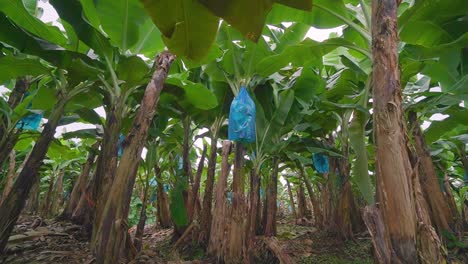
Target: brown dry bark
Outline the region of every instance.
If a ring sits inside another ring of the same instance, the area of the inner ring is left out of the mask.
[[[365,207],[363,213],[363,218],[366,225],[369,231],[372,240],[373,246],[373,253],[375,263],[387,264],[394,263],[402,263],[400,259],[395,258],[395,262],[392,262],[392,246],[388,237],[388,233],[386,229],[382,214],[378,204],[373,205]]]
[[[307,210],[305,197],[305,193],[302,181],[299,183],[299,187],[297,190],[298,211],[298,219],[302,219],[302,218],[306,217],[306,212]]]
[[[267,202],[266,206],[267,208],[266,212],[265,230],[264,234],[266,237],[275,236],[276,234],[276,225],[277,203],[277,193],[278,175],[278,171],[279,161],[277,157],[273,157],[272,172],[270,176],[270,180],[268,184],[267,193],[266,191]]]
[[[323,219],[322,212],[320,208],[311,184],[310,179],[306,176],[303,168],[301,166],[300,170],[300,174],[305,183],[311,202],[313,209],[313,213],[316,227],[321,227],[323,224]]]
[[[221,259],[223,256],[223,251],[225,239],[225,233],[227,224],[229,220],[228,218],[227,197],[227,179],[230,171],[229,156],[231,145],[230,141],[226,140],[222,144],[222,154],[221,175],[220,175],[216,186],[215,195],[215,201],[213,211],[213,218],[211,224],[211,228],[209,241],[208,248],[208,254],[213,255]]]
[[[41,216],[44,218],[48,217],[50,213],[53,194],[53,188],[55,181],[55,177],[56,177],[55,173],[52,173],[49,178],[49,184],[47,192],[45,196],[45,199],[42,205]]]
[[[77,224],[83,225],[88,231],[92,231],[93,218],[91,213],[95,206],[95,201],[92,197],[92,193],[96,182],[96,173],[93,174],[84,191],[81,195],[79,201],[74,210],[71,216],[71,221]]]
[[[109,191],[114,179],[117,167],[118,159],[118,144],[121,128],[121,114],[123,106],[122,98],[116,97],[113,100],[114,102],[106,112],[106,122],[104,130],[104,134],[102,139],[100,155],[98,157],[94,178],[94,180],[90,186],[91,190],[87,195],[88,204],[87,209],[83,211],[86,215],[80,217],[91,220],[93,224],[92,244],[94,244],[95,240],[96,231],[94,231],[99,225],[101,221],[101,217],[104,210],[105,203],[109,194]]]
[[[16,151],[12,150],[9,155],[9,164],[6,177],[6,180],[2,194],[0,198],[0,204],[2,203],[5,198],[6,198],[12,187],[16,177],[16,173],[15,169],[16,165]]]
[[[359,213],[353,210],[354,208],[354,202],[352,194],[351,185],[348,179],[344,184],[340,191],[340,197],[338,201],[337,211],[336,218],[336,222],[339,229],[339,236],[343,239],[347,240],[353,238],[353,227],[352,214]]]
[[[30,192],[29,198],[26,203],[25,208],[25,210],[31,214],[38,214],[39,212],[39,205],[40,179],[38,176],[37,178],[33,184],[33,185]]]
[[[343,183],[339,190],[339,196],[337,204],[336,219],[336,223],[339,230],[339,236],[343,239],[347,240],[353,238],[353,233],[361,230],[362,225],[362,221],[359,217],[360,213],[355,203],[354,196],[351,188],[350,175],[350,165],[347,158],[348,154],[345,154],[346,158],[338,159],[338,163],[340,174]]]
[[[54,199],[51,206],[52,209],[50,213],[55,216],[59,210],[60,207],[63,206],[63,200],[64,202],[63,195],[63,180],[65,172],[66,171],[62,168],[59,172],[58,177],[54,185],[53,198]]]
[[[250,262],[253,262],[254,243],[257,227],[257,220],[258,216],[257,215],[259,211],[258,208],[260,200],[259,194],[259,190],[260,180],[258,176],[258,172],[255,168],[251,170],[250,177],[251,182],[250,189],[251,187],[250,196],[250,201],[249,216],[247,226],[247,233],[246,235],[247,239],[247,243],[246,248]]]
[[[19,174],[14,184],[12,189],[4,201],[0,206],[0,215],[2,216],[0,219],[0,254],[2,253],[6,245],[9,236],[25,204],[32,186],[36,182],[38,175],[38,171],[47,152],[49,146],[54,137],[56,128],[63,113],[66,102],[60,95],[58,101],[55,105],[41,134],[33,148],[31,153],[26,162],[24,167]]]
[[[92,145],[90,150],[86,161],[82,167],[81,173],[78,178],[75,182],[67,205],[61,216],[62,219],[70,219],[72,215],[80,200],[81,195],[86,191],[86,183],[92,168],[100,143],[101,142],[97,142]]]
[[[428,206],[430,217],[437,230],[438,234],[442,234],[443,230],[448,231],[456,232],[455,227],[454,215],[451,214],[450,208],[441,190],[435,168],[423,135],[415,112],[409,112],[409,121],[412,131],[414,146],[419,162],[419,181]]]
[[[417,219],[417,250],[419,259],[419,263],[429,264],[434,263],[443,263],[444,258],[441,253],[442,252],[442,248],[440,240],[432,224],[429,211],[427,201],[423,195],[419,177],[419,171],[417,167],[421,165],[420,163],[416,162],[413,172],[411,176],[413,185],[416,215]]]
[[[454,196],[452,192],[452,189],[450,185],[448,176],[445,172],[444,177],[445,197],[449,206],[451,213],[451,214],[454,218],[455,223],[456,227],[456,230],[463,230],[463,219],[462,219],[457,207]],[[459,236],[461,236],[461,232],[459,232]]]
[[[391,262],[417,263],[418,259],[416,248],[416,219],[412,186],[410,177],[412,171],[405,143],[405,124],[401,102],[400,74],[398,64],[398,46],[397,3],[393,0],[372,0],[372,49],[373,65],[372,80],[374,107],[373,117],[375,145],[377,197],[382,215],[383,224],[387,233],[378,239],[389,239],[390,242],[378,241],[378,243],[391,246]]]
[[[333,231],[334,226],[335,225],[331,223],[334,222],[333,216],[332,213],[332,192],[331,188],[332,186],[331,177],[330,173],[324,173],[323,176],[325,180],[325,182],[321,185],[322,189],[321,195],[322,201],[322,226],[326,228],[326,230],[331,231]],[[332,166],[330,163],[330,171],[332,171]]]
[[[290,201],[290,206],[291,206],[294,219],[297,220],[297,214],[295,206],[294,198],[290,183],[286,178],[286,180],[287,188]]]
[[[234,156],[235,154],[233,172],[232,195],[232,201],[230,211],[230,221],[226,239],[225,255],[224,260],[227,263],[241,263],[244,257],[245,239],[246,213],[246,209],[244,193],[244,160],[245,148],[242,143],[236,142],[235,145]]]
[[[154,169],[155,171],[157,182],[158,182],[157,187],[157,201],[158,220],[162,228],[168,228],[172,225],[169,207],[168,197],[164,190],[162,176],[160,167],[156,164]]]
[[[201,231],[200,233],[199,240],[206,243],[210,237],[211,223],[212,216],[211,214],[213,194],[214,179],[216,167],[217,151],[217,144],[218,134],[213,127],[211,133],[210,152],[208,162],[207,173],[207,177],[205,185],[205,190],[203,199],[203,203],[201,213],[200,227]]]
[[[150,125],[155,113],[160,94],[164,86],[164,82],[167,76],[171,64],[176,57],[168,52],[163,52],[156,57],[156,69],[146,89],[139,108],[130,131],[125,139],[123,143],[123,152],[121,160],[116,172],[115,178],[109,193],[95,238],[94,253],[95,251],[97,263],[118,263],[121,252],[126,243],[131,243],[131,241],[126,241],[128,225],[127,220],[130,202],[131,197],[138,167],[141,157],[141,153],[146,141]]]
[[[143,239],[144,229],[147,217],[146,212],[146,211],[148,200],[149,181],[148,179],[149,175],[147,175],[147,181],[146,181],[142,196],[142,202],[139,220],[135,234],[135,237],[133,243],[137,252],[141,251],[143,243]]]

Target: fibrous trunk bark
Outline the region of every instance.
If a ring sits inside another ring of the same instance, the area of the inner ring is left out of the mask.
[[[276,225],[277,203],[277,195],[278,173],[278,169],[279,161],[277,157],[273,157],[273,165],[272,171],[269,182],[266,195],[267,195],[267,203],[266,205],[267,209],[265,229],[265,236],[269,237],[276,235]]]
[[[63,200],[64,202],[63,195],[63,179],[65,172],[64,168],[59,171],[58,177],[54,185],[53,198],[54,199],[51,206],[51,215],[55,216],[59,210],[60,207],[63,206]]]
[[[288,193],[290,200],[290,206],[291,206],[294,219],[296,220],[298,219],[297,216],[295,205],[294,198],[291,186],[289,181],[286,178],[286,181]]]
[[[230,141],[226,140],[222,142],[222,156],[221,173],[219,177],[218,181],[216,185],[215,195],[215,199],[213,211],[213,218],[211,224],[211,228],[208,246],[208,253],[215,256],[219,259],[222,259],[223,255],[223,249],[225,246],[225,238],[226,227],[229,222],[228,216],[227,197],[227,181],[230,170],[229,156],[231,145]]]
[[[12,150],[9,155],[9,164],[6,177],[6,180],[2,194],[0,198],[0,204],[2,203],[5,198],[6,198],[12,187],[15,180],[16,173],[15,169],[16,165],[16,151]]]
[[[298,219],[301,219],[306,217],[306,213],[307,209],[306,204],[305,193],[304,189],[303,184],[302,182],[299,183],[299,187],[297,190],[298,211]]]
[[[61,216],[62,219],[69,219],[72,215],[80,200],[81,195],[85,192],[87,180],[91,171],[100,143],[96,142],[97,143],[93,144],[90,150],[86,161],[83,166],[80,174],[74,185],[67,205]]]
[[[38,214],[39,212],[39,204],[40,184],[40,179],[41,178],[37,177],[31,189],[30,194],[25,206],[25,210],[31,214]]]
[[[417,167],[421,165],[417,160],[413,165],[412,181],[413,185],[416,215],[417,219],[417,230],[416,228],[417,239],[416,243],[419,260],[420,263],[428,264],[435,263],[443,263],[442,249],[441,242],[432,224],[429,211],[429,207],[425,198],[422,192],[419,176],[419,170]]]
[[[134,243],[134,245],[137,251],[141,251],[143,243],[143,239],[144,229],[147,217],[146,212],[147,205],[148,201],[149,182],[147,180],[143,193],[142,202],[139,220],[135,234]],[[146,176],[149,177],[149,175]]]
[[[59,96],[59,100],[54,107],[42,132],[24,166],[17,178],[12,189],[4,201],[0,206],[0,215],[2,216],[0,219],[0,253],[2,253],[5,247],[11,232],[24,206],[30,191],[38,176],[38,171],[47,152],[49,146],[54,137],[56,128],[63,113],[66,101]]]
[[[207,177],[205,185],[205,189],[202,208],[200,226],[201,231],[199,240],[206,243],[210,237],[211,224],[212,216],[211,212],[212,206],[213,193],[214,179],[216,167],[217,151],[217,138],[218,140],[217,132],[212,129],[211,134],[210,152],[209,156],[207,172]]]
[[[94,250],[96,255],[96,259],[98,263],[118,263],[123,246],[132,241],[127,241],[127,233],[128,227],[127,220],[132,192],[138,167],[141,157],[141,153],[146,141],[149,127],[154,116],[157,103],[171,64],[176,57],[168,52],[163,52],[156,57],[156,69],[148,85],[147,86],[138,111],[130,131],[123,143],[124,146],[121,161],[117,169],[115,179],[109,192],[96,236],[96,241]]]
[[[339,189],[339,197],[337,203],[336,221],[339,232],[340,237],[345,240],[352,239],[354,233],[362,231],[363,223],[361,218],[360,213],[356,205],[354,195],[351,188],[350,175],[350,167],[348,155],[349,155],[347,149],[344,152],[344,158],[337,159],[338,165],[339,170],[342,181],[342,183]]]
[[[55,172],[51,174],[49,178],[49,184],[46,195],[45,196],[44,202],[42,204],[41,216],[45,218],[46,217],[50,216],[52,200],[53,196],[53,187],[55,182],[56,176],[56,172]]]
[[[224,259],[226,263],[240,263],[244,258],[245,239],[246,213],[244,191],[244,160],[245,148],[240,142],[236,142],[235,145],[234,155],[235,155],[234,161],[231,206],[231,210],[229,227],[227,235],[227,244],[225,250],[225,257]]]
[[[93,222],[92,244],[94,244],[96,236],[96,228],[99,226],[106,201],[109,194],[109,191],[114,179],[117,167],[118,159],[118,144],[121,131],[121,109],[123,102],[121,102],[122,98],[117,97],[113,100],[114,102],[106,113],[106,123],[102,140],[101,149],[100,154],[97,161],[94,180],[90,186],[92,191],[88,193],[87,199],[90,201],[87,210],[82,211],[87,215],[81,217]]]
[[[304,170],[303,168],[300,168],[300,174],[304,181],[309,194],[310,199],[313,207],[313,213],[316,227],[321,227],[323,224],[323,218],[322,213],[317,200],[314,193],[312,185],[309,178],[305,175]]]
[[[250,201],[249,216],[247,226],[248,227],[247,234],[247,246],[246,244],[249,259],[251,263],[253,261],[254,245],[254,241],[256,233],[257,227],[257,220],[258,216],[257,215],[259,211],[258,208],[260,200],[259,194],[259,190],[260,180],[258,175],[258,171],[255,168],[251,170],[251,181]]]
[[[447,174],[445,173],[444,175],[444,179],[445,197],[450,209],[451,213],[454,217],[455,220],[456,218],[456,230],[463,230],[463,220],[461,217],[457,207],[450,183],[449,184],[449,179]],[[460,234],[458,235],[461,235],[461,231]]]
[[[427,203],[431,220],[434,223],[439,235],[441,235],[443,231],[447,231],[456,232],[455,227],[454,215],[452,215],[449,205],[446,200],[440,186],[434,165],[428,149],[415,112],[409,112],[409,120],[412,130],[414,146],[419,163],[419,179],[422,190]]]
[[[332,213],[332,188],[333,184],[331,180],[331,173],[324,173],[323,176],[325,180],[325,181],[322,185],[322,197],[321,195],[322,201],[323,214],[322,221],[322,226],[326,228],[326,230],[331,231],[333,231],[334,227],[334,221]],[[331,165],[330,163],[330,167],[332,167]],[[330,172],[332,171],[330,168]]]
[[[158,220],[162,228],[167,228],[171,227],[171,219],[169,207],[168,197],[164,189],[164,188],[161,171],[160,167],[156,164],[154,169],[155,171],[157,182],[157,200]]]
[[[411,178],[411,167],[405,143],[405,124],[402,112],[400,78],[398,63],[398,49],[397,2],[393,0],[372,0],[372,46],[373,68],[372,76],[374,133],[375,145],[377,196],[386,233],[382,239],[389,239],[388,243],[373,243],[376,247],[380,244],[390,245],[391,253],[391,261],[395,263],[417,263],[418,259],[416,248],[416,219]]]

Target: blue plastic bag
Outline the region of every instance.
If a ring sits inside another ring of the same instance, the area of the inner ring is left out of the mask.
[[[245,87],[242,85],[240,92],[234,99],[231,104],[230,109],[229,117],[228,134],[228,139],[233,141],[247,143],[255,142],[256,134],[255,128],[256,122],[256,109],[255,104],[249,95]]]
[[[17,122],[16,127],[17,129],[26,130],[33,130],[37,131],[39,127],[41,121],[44,115],[40,114],[33,113],[26,116]],[[24,97],[23,100],[30,95],[29,92],[26,92]],[[30,102],[27,107],[29,110],[32,106],[32,102]]]
[[[38,130],[39,126],[43,116],[42,114],[37,114],[33,113],[33,114],[28,115],[23,118],[19,121],[17,122],[16,127],[17,129],[28,130]]]
[[[329,171],[329,163],[328,156],[325,155],[320,153],[314,153],[312,159],[313,157],[313,163],[317,172],[322,173],[328,173]]]
[[[157,185],[157,183],[156,178],[152,178],[149,183],[149,186],[154,187],[158,186]]]
[[[126,137],[122,134],[120,134],[118,141],[118,157],[121,157],[123,152],[122,144],[125,138]]]
[[[153,193],[150,198],[151,203],[153,203],[157,200],[157,196],[156,193]]]

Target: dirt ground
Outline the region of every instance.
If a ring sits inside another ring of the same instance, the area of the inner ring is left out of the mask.
[[[7,247],[6,254],[0,257],[0,263],[17,264],[41,264],[50,263],[87,264],[96,263],[89,249],[88,236],[80,227],[68,222],[59,222],[52,220],[44,220],[35,216],[23,216],[16,227]],[[284,252],[290,256],[295,263],[317,263],[342,264],[353,263],[360,264],[373,263],[370,237],[365,233],[359,234],[352,240],[343,242],[330,235],[311,226],[296,225],[287,220],[281,220],[278,224],[278,233],[277,238]],[[175,250],[173,246],[172,229],[156,229],[152,226],[146,226],[145,231],[143,249],[135,259],[129,263],[135,264],[146,263],[216,263],[216,259],[210,258],[205,255],[204,250],[193,243],[185,243]],[[259,245],[256,254],[258,263],[279,263],[272,253],[267,250],[265,246]],[[455,258],[452,253],[452,263],[465,263],[459,258]],[[457,256],[466,255],[463,249],[458,249]]]

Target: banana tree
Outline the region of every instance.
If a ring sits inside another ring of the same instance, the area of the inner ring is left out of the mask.
[[[9,236],[18,217],[25,204],[31,188],[37,176],[37,172],[47,152],[49,146],[54,137],[55,131],[64,112],[66,104],[75,96],[86,91],[90,86],[91,82],[81,82],[74,86],[70,87],[63,71],[59,69],[54,74],[50,80],[51,84],[55,84],[57,93],[58,100],[48,116],[48,121],[44,128],[23,168],[13,186],[12,190],[0,206],[0,211],[4,212],[0,226],[0,251],[3,251]]]

